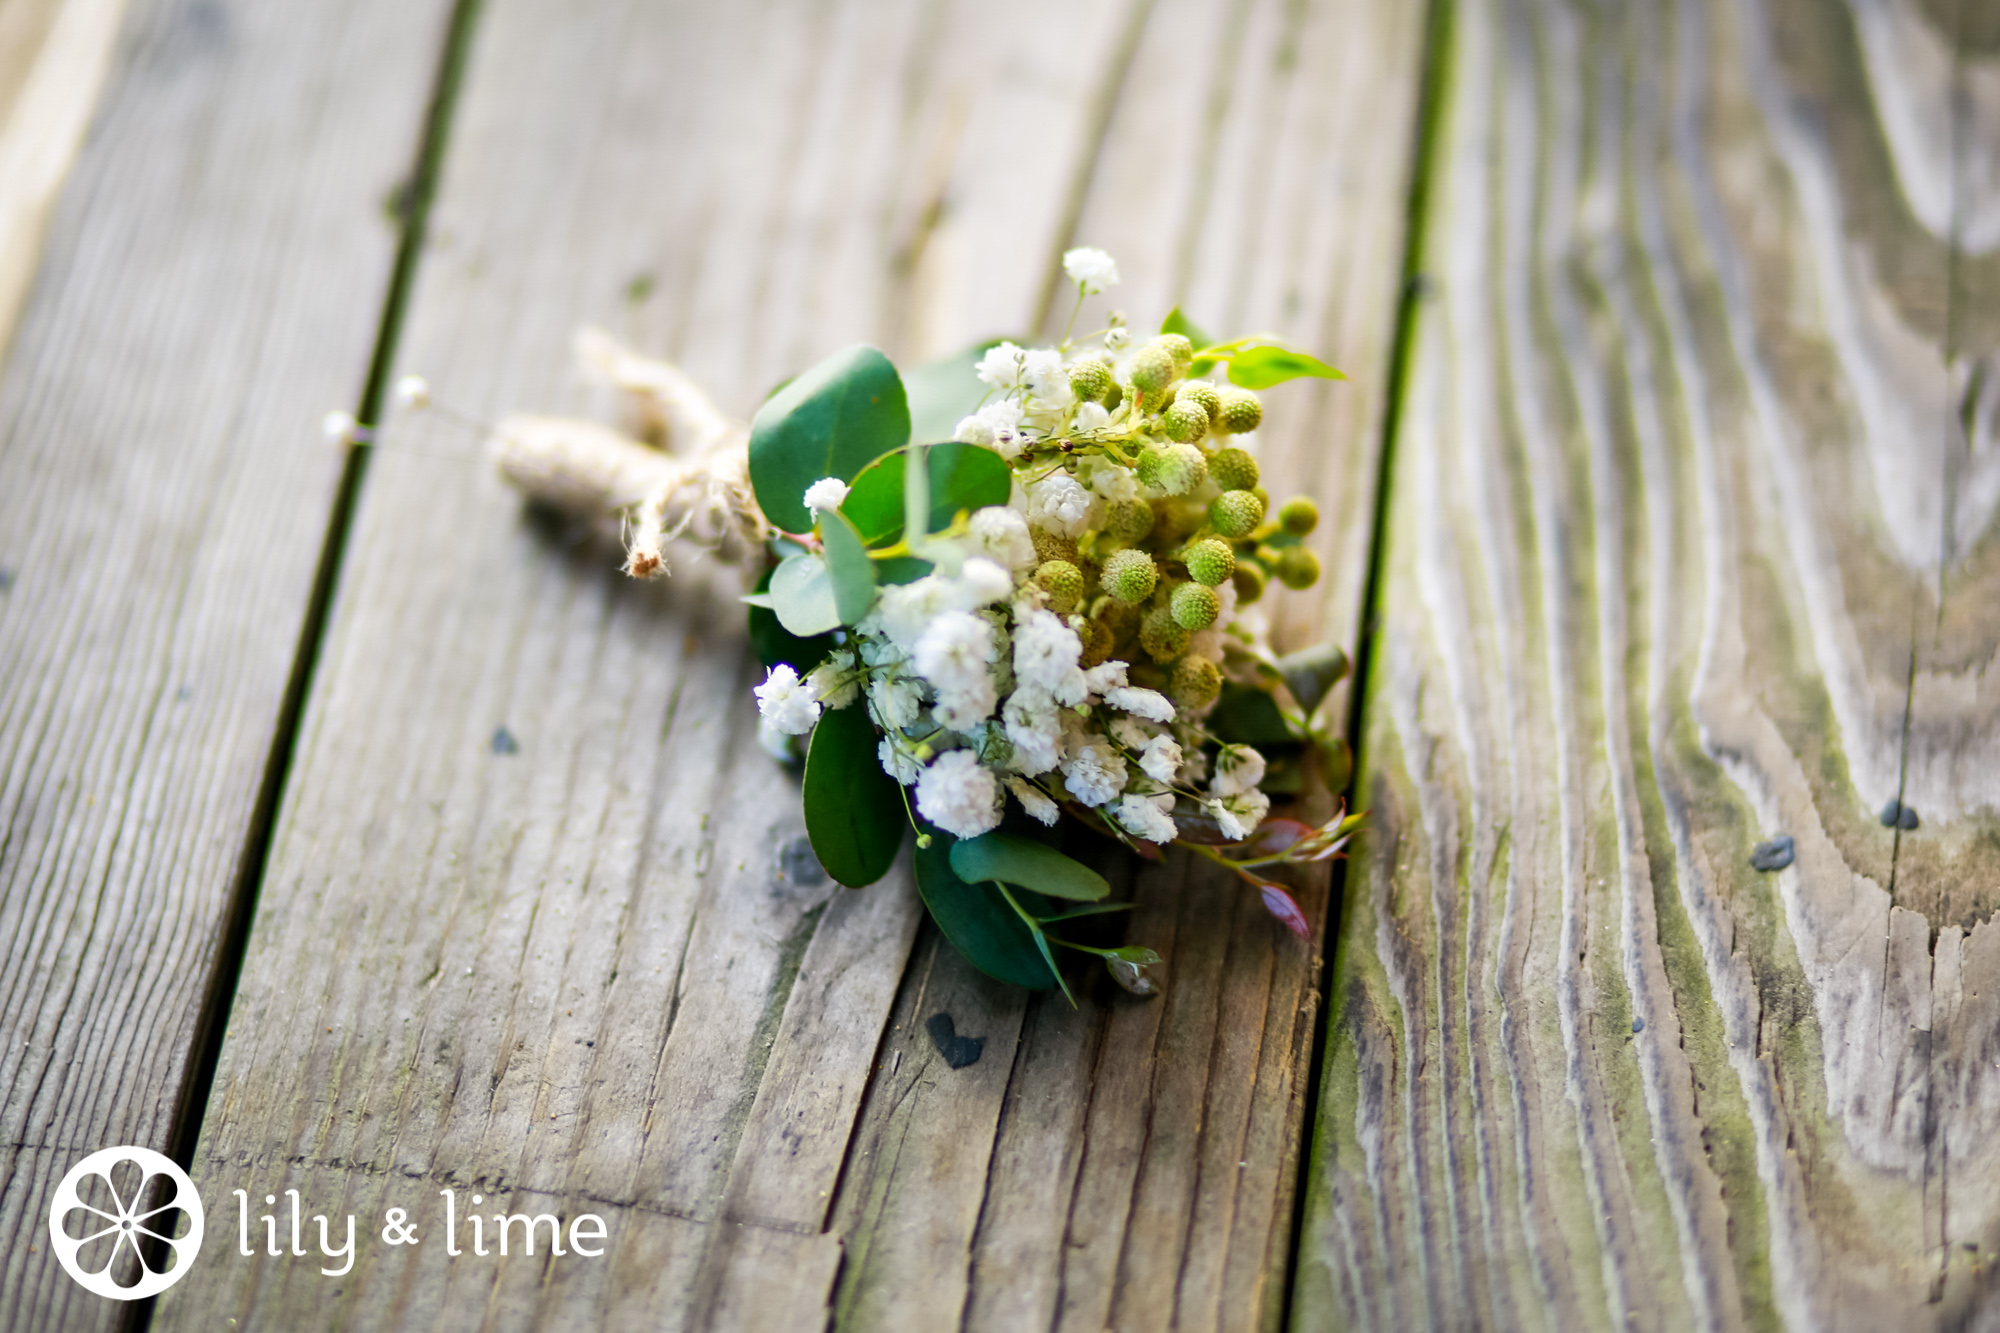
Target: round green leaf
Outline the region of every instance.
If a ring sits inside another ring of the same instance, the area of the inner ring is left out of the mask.
[[[1082,901],[1096,901],[1109,895],[1109,885],[1103,877],[1053,848],[1025,838],[995,832],[956,842],[951,851],[951,867],[960,878],[972,882],[995,880],[1028,888],[1049,896]]]
[[[771,607],[783,627],[794,635],[809,637],[833,630],[842,623],[831,576],[824,559],[814,554],[797,554],[782,561],[772,575],[769,592]]]
[[[803,801],[807,830],[815,854],[832,879],[850,887],[861,887],[879,880],[892,865],[903,841],[906,814],[895,782],[882,769],[877,755],[878,735],[864,707],[854,705],[823,714],[811,736],[803,784]]]
[[[790,665],[802,675],[824,660],[835,645],[830,633],[803,638],[785,629],[771,608],[753,604],[748,610],[748,629],[751,642],[761,664],[768,668],[782,663]],[[759,579],[757,593],[766,593],[773,571],[766,571]]]
[[[1008,502],[1011,480],[1008,464],[996,452],[978,445],[950,443],[929,446],[925,451],[930,498],[928,528],[932,533],[944,530],[960,510],[971,511]],[[908,454],[901,449],[875,461],[856,476],[840,512],[852,522],[864,542],[871,547],[891,546],[902,539],[905,530],[904,485]]]
[[[967,883],[953,872],[950,853],[956,841],[949,835],[931,828],[932,846],[916,850],[914,860],[918,889],[930,914],[950,942],[970,963],[999,981],[1032,989],[1048,989],[1057,985],[1057,976],[1043,957],[1029,928],[991,883]]]
[[[821,515],[819,526],[837,612],[841,625],[852,625],[865,617],[875,600],[876,571],[860,536],[848,520],[835,512]]]
[[[932,361],[911,370],[905,378],[911,421],[911,440],[920,444],[951,440],[961,419],[977,410],[991,389],[977,376],[977,366],[986,351],[1004,340],[991,338],[961,352]]]
[[[760,509],[780,530],[803,533],[812,529],[815,521],[802,500],[806,489],[825,476],[850,481],[866,464],[909,441],[910,414],[902,382],[886,356],[874,347],[858,344],[825,360],[781,388],[760,409],[753,422],[748,449],[749,473]]]
[[[1328,379],[1346,379],[1343,373],[1309,354],[1269,343],[1259,343],[1235,352],[1229,357],[1228,378],[1233,384],[1250,389],[1263,389],[1300,377],[1314,377]]]

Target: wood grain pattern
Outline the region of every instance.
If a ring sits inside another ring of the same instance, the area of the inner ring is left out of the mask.
[[[85,1152],[122,1143],[168,1147],[232,897],[240,892],[342,461],[319,436],[319,414],[359,395],[397,236],[380,202],[412,157],[440,7],[394,3],[294,5],[136,3],[89,138],[50,224],[48,246],[0,385],[0,940],[0,1325],[97,1328],[123,1315],[62,1277],[45,1246],[46,1200],[66,1168]]]
[[[446,1187],[485,1209],[607,1216],[615,1246],[605,1260],[459,1257],[371,1243],[337,1283],[291,1257],[207,1265],[159,1301],[161,1326],[492,1325],[798,1326],[814,1310],[854,1327],[1010,1326],[1015,1309],[1070,1326],[1254,1326],[1274,1320],[1289,1225],[1315,962],[1240,891],[1172,864],[1141,884],[1138,932],[1174,953],[1169,998],[1151,1006],[1090,991],[1083,1012],[992,987],[926,931],[903,874],[856,895],[806,872],[795,787],[757,748],[734,574],[682,558],[661,585],[622,581],[604,550],[523,516],[449,424],[398,421],[367,479],[196,1161],[207,1195],[301,1193],[308,1211],[375,1219],[398,1206],[434,1241]],[[857,337],[917,358],[1034,321],[1066,243],[1105,244],[1125,262],[1127,308],[1157,313],[1181,296],[1213,319],[1292,332],[1351,370],[1356,385],[1276,396],[1265,448],[1275,483],[1320,485],[1330,511],[1319,538],[1337,573],[1324,600],[1297,599],[1293,640],[1354,619],[1393,302],[1420,17],[1395,4],[986,8],[908,4],[685,6],[492,0],[473,46],[403,360],[469,411],[602,409],[571,381],[566,343],[579,322],[603,322],[685,366],[741,414],[780,376]],[[988,1044],[978,1065],[944,1071],[920,1026],[939,1004]],[[1030,1196],[1072,1216],[1066,1229],[1019,1207]]]
[[[1303,1327],[1962,1328],[2000,1320],[1989,1258],[2000,1235],[1992,1052],[1996,1034],[1994,695],[1995,418],[1988,376],[1998,337],[1989,198],[2000,129],[1995,36],[1981,6],[1743,0],[1594,9],[1548,0],[1468,0],[1457,8],[1418,337],[1395,467],[1383,620],[1368,706],[1364,788],[1374,830],[1350,877],[1297,1303]],[[1765,874],[1749,864],[1755,844],[1790,837],[1792,864]],[[1899,831],[1877,817],[1900,798],[1921,820]]]

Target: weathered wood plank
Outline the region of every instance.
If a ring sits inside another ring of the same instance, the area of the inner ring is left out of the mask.
[[[49,224],[47,245],[0,383],[0,940],[0,1325],[104,1327],[124,1312],[70,1284],[47,1253],[45,1208],[56,1181],[81,1154],[120,1143],[170,1147],[233,899],[250,881],[273,754],[343,459],[320,438],[319,414],[360,396],[398,235],[381,202],[412,160],[444,6],[375,4],[133,4],[92,129]],[[49,40],[72,43],[33,105],[77,115],[103,7],[83,3],[55,16]],[[59,163],[32,164],[76,132],[52,121],[0,153],[24,220],[60,176]]]
[[[435,1239],[447,1186],[492,1208],[607,1216],[615,1244],[604,1260],[478,1257],[371,1244],[337,1285],[292,1258],[235,1261],[195,1274],[160,1301],[165,1326],[235,1318],[286,1327],[470,1320],[534,1327],[553,1319],[716,1326],[788,1320],[798,1300],[823,1308],[841,1243],[822,1234],[836,1179],[919,917],[906,878],[851,895],[822,879],[804,851],[795,785],[757,749],[735,575],[684,558],[659,586],[624,581],[605,551],[531,524],[454,428],[433,420],[398,424],[370,474],[279,827],[197,1163],[209,1194],[301,1192],[310,1210],[376,1219],[398,1206]],[[871,335],[925,354],[974,332],[1027,324],[1064,237],[1073,184],[1093,153],[1094,81],[1123,17],[880,4],[695,6],[519,2],[486,7],[472,51],[404,358],[462,407],[588,409],[567,365],[571,331],[594,319],[678,360],[746,416],[776,379],[844,342]]]
[[[1590,10],[1554,0],[1464,0],[1457,11],[1425,262],[1428,285],[1395,458],[1382,624],[1368,700],[1364,789],[1374,826],[1349,880],[1297,1305],[1303,1327],[1968,1327],[1996,1317],[1988,1266],[2000,1196],[1991,1071],[1994,873],[1993,696],[1980,684],[1995,655],[1992,411],[1980,374],[1996,348],[1990,164],[2000,147],[2000,70],[1988,17],[1958,37],[1951,5],[1747,0]],[[1786,868],[1752,868],[1757,843],[1790,838]],[[1899,796],[1923,821],[1900,833],[1877,818]]]
[[[976,978],[946,945],[919,950],[856,1140],[833,1224],[849,1243],[838,1308],[842,1328],[1244,1328],[1273,1324],[1281,1314],[1319,953],[1289,938],[1234,881],[1177,863],[1140,875],[1129,938],[1146,940],[1169,960],[1166,997],[1142,1003],[1086,973],[1078,1011],[1057,995],[1023,999]],[[1319,349],[1354,376],[1351,384],[1274,390],[1260,457],[1275,494],[1301,488],[1319,498],[1324,518],[1316,539],[1331,575],[1313,595],[1274,598],[1280,640],[1296,647],[1325,632],[1350,645],[1363,586],[1375,485],[1374,464],[1394,321],[1423,17],[1421,6],[1370,3],[1218,6],[1164,0],[1147,10],[1073,237],[1118,254],[1126,281],[1117,304],[1133,312],[1163,311],[1178,302],[1210,329],[1274,328]],[[939,1011],[988,1043],[980,1064],[953,1072],[938,1057],[922,1024]],[[1323,917],[1324,879],[1304,885],[1301,898],[1313,920]]]

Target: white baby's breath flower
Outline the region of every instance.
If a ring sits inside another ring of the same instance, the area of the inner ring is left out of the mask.
[[[1255,790],[1266,774],[1266,760],[1256,749],[1243,745],[1228,745],[1222,747],[1215,756],[1214,775],[1210,783],[1210,792],[1216,796],[1230,797]]]
[[[910,677],[877,676],[869,683],[868,694],[878,723],[886,729],[899,730],[913,725],[917,720],[922,704],[922,682]]]
[[[1023,368],[1024,349],[1010,342],[1003,341],[986,352],[977,366],[978,377],[985,383],[995,389],[1010,390],[1020,386]]]
[[[1132,470],[1108,459],[1086,458],[1079,469],[1078,477],[1094,493],[1109,503],[1135,499],[1138,493],[1137,482]]]
[[[983,556],[975,556],[965,561],[957,578],[951,581],[951,593],[956,610],[973,611],[1005,599],[1014,592],[1012,575],[998,563]]]
[[[1003,434],[1010,442],[1016,439],[1023,409],[1019,399],[1007,398],[990,403],[960,421],[954,432],[955,441],[989,447],[998,447]]]
[[[1007,779],[1007,787],[1014,794],[1026,813],[1046,826],[1054,826],[1059,819],[1060,809],[1056,802],[1032,784],[1019,777]]]
[[[1076,282],[1084,294],[1099,293],[1120,282],[1115,260],[1106,252],[1096,248],[1082,247],[1066,251],[1063,260],[1065,271],[1072,281]]]
[[[850,705],[860,695],[861,681],[854,669],[854,658],[851,652],[840,650],[812,670],[805,679],[805,687],[823,707],[830,710],[841,709]]]
[[[1204,809],[1214,816],[1224,837],[1232,841],[1240,841],[1251,836],[1269,811],[1270,800],[1267,794],[1255,789],[1220,800],[1215,800],[1204,803]]]
[[[1139,759],[1140,767],[1146,774],[1162,784],[1171,784],[1179,770],[1182,760],[1182,751],[1177,742],[1167,735],[1158,735],[1147,741]]]
[[[1073,796],[1082,804],[1089,807],[1101,806],[1115,798],[1123,788],[1127,777],[1127,765],[1108,740],[1102,737],[1091,737],[1078,746],[1062,767],[1065,784]]]
[[[766,681],[754,689],[761,715],[786,734],[801,735],[812,729],[821,712],[821,706],[790,664],[780,664],[771,668]]]
[[[1060,536],[1073,537],[1081,535],[1088,526],[1092,497],[1076,480],[1064,472],[1058,471],[1027,487],[1028,515],[1030,522]]]
[[[804,492],[803,503],[810,512],[836,511],[849,495],[849,486],[837,478],[829,476],[816,481]]]
[[[931,712],[936,721],[946,729],[968,733],[992,716],[998,701],[997,689],[991,677],[983,674],[961,686],[941,689]]]
[[[916,803],[920,814],[945,831],[961,838],[977,837],[999,825],[1001,813],[1001,795],[998,781],[992,772],[980,766],[976,755],[968,750],[952,750],[940,756],[923,770],[916,783]]]
[[[940,614],[953,609],[952,591],[946,581],[935,575],[927,575],[907,584],[891,585],[881,589],[875,613],[885,634],[905,653],[912,651],[926,630]]]
[[[1131,336],[1128,330],[1122,327],[1112,327],[1105,332],[1104,339],[1105,347],[1109,350],[1116,351],[1121,350],[1129,345],[1131,341]]]
[[[1091,694],[1101,696],[1109,690],[1125,686],[1127,682],[1128,664],[1122,660],[1112,659],[1086,670],[1086,686]]]
[[[1005,506],[990,506],[974,512],[969,521],[967,545],[1010,571],[1019,571],[1033,567],[1038,561],[1026,520],[1018,511]]]
[[[1115,714],[1110,717],[1107,729],[1112,738],[1120,744],[1134,750],[1141,750],[1159,734],[1154,725],[1124,714]]]
[[[965,689],[986,678],[988,666],[995,658],[994,629],[984,618],[962,611],[944,611],[931,621],[917,642],[911,661],[917,672],[941,691]]]
[[[878,758],[884,771],[900,784],[907,787],[916,782],[923,768],[913,755],[898,746],[892,738],[884,736],[878,746]]]
[[[1013,665],[1018,678],[1053,693],[1069,683],[1069,677],[1076,672],[1082,648],[1078,635],[1057,616],[1045,610],[1035,609],[1017,617],[1013,643]]]
[[[1002,711],[1005,732],[1014,749],[1012,766],[1024,775],[1035,776],[1055,768],[1061,759],[1062,725],[1053,697],[1032,686],[1021,686],[1010,695]]]
[[[1144,840],[1162,844],[1172,842],[1177,836],[1177,827],[1169,815],[1175,799],[1171,794],[1145,795],[1126,793],[1113,811],[1116,819],[1127,831]]]
[[[1175,719],[1175,709],[1165,696],[1153,690],[1119,685],[1103,692],[1103,699],[1109,705],[1153,722],[1170,723]]]
[[[1074,430],[1079,433],[1090,433],[1107,429],[1110,424],[1110,412],[1102,405],[1095,402],[1085,402],[1078,407],[1074,424]]]

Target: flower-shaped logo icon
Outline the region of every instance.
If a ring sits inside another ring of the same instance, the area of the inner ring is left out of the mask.
[[[50,1204],[49,1237],[59,1262],[70,1277],[95,1294],[118,1300],[136,1300],[164,1291],[187,1272],[203,1238],[203,1208],[192,1181],[171,1159],[148,1148],[125,1146],[101,1150],[76,1163],[62,1179]]]

